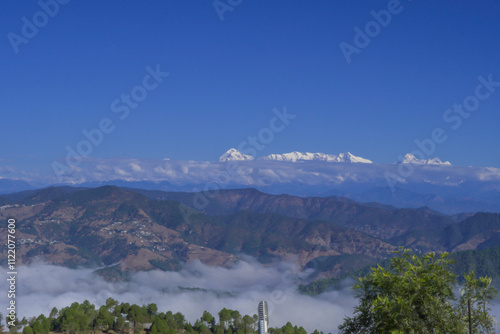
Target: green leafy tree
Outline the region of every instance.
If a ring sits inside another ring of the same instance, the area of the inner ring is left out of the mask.
[[[154,317],[157,313],[158,311],[157,305],[153,303],[150,303],[152,304],[147,305],[147,312],[150,317]]]
[[[97,315],[97,313],[95,310],[95,306],[87,301],[85,301],[81,304],[74,302],[70,307],[64,308],[60,311],[58,319],[55,319],[54,324],[54,330],[72,334],[77,333],[87,333],[91,331]],[[42,321],[42,328],[43,326],[43,319]]]
[[[58,313],[58,309],[55,307],[53,307],[50,313],[49,318],[51,318],[52,319],[57,317]]]
[[[207,326],[211,325],[209,326],[211,327],[215,325],[215,318],[209,312],[205,310],[201,318],[201,321],[205,323],[206,327]]]
[[[44,317],[42,321],[42,326],[43,332],[41,333],[45,334],[49,334],[50,333],[51,325],[50,320]]]
[[[287,322],[282,328],[282,330],[283,334],[294,334],[294,329],[293,325],[289,322]]]
[[[166,320],[167,327],[169,330],[172,329],[177,329],[177,324],[175,315],[170,311],[168,311],[164,316],[163,318]]]
[[[358,293],[359,302],[355,309],[354,318],[346,318],[344,322],[339,328],[342,334],[353,333],[398,333],[441,334],[452,333],[457,334],[468,333],[466,323],[454,301],[453,287],[456,282],[455,277],[449,269],[451,261],[447,259],[448,254],[444,253],[439,256],[433,253],[420,257],[400,248],[396,257],[392,258],[390,269],[385,269],[379,266],[373,269],[371,273],[364,277],[353,287]]]
[[[185,317],[182,313],[178,312],[173,315],[174,322],[175,320],[176,329],[182,329],[184,326],[185,321]]]
[[[242,327],[242,317],[239,311],[235,310],[233,311],[231,311],[231,317],[234,330],[236,331]]]
[[[195,331],[201,334],[210,334],[212,333],[203,322],[197,322],[194,327]]]
[[[474,271],[468,275],[464,276],[466,282],[464,286],[460,300],[460,312],[471,328],[473,333],[484,333],[491,334],[495,332],[496,321],[493,316],[488,313],[492,310],[488,307],[488,303],[496,297],[498,293],[496,289],[491,284],[493,279],[486,277],[480,277],[476,279]]]
[[[231,310],[229,310],[225,308],[223,308],[219,313],[219,319],[220,325],[224,330],[226,327],[226,325],[229,320],[231,320]]]
[[[73,305],[77,303],[73,303],[71,307],[62,309],[62,314],[60,322],[60,330],[67,333],[72,334],[76,334],[79,329],[79,327],[78,320],[80,316],[79,312],[77,312],[76,307]]]
[[[244,317],[243,315],[242,321],[244,330],[244,334],[248,334],[253,333],[253,329],[252,326],[254,322],[254,320],[251,316],[247,315],[245,315]]]
[[[130,304],[128,303],[121,303],[120,306],[121,312],[127,314],[128,314],[130,308]]]
[[[26,334],[32,334],[34,333],[32,328],[30,326],[26,326],[23,328],[23,332],[21,333]]]
[[[295,326],[294,329],[296,334],[307,334],[307,332],[302,326],[297,328],[297,326]]]
[[[32,325],[32,329],[34,334],[43,334],[43,329],[42,325],[40,321],[35,320],[33,324]]]
[[[133,326],[134,332],[137,332],[139,328],[141,328],[143,324],[149,322],[149,318],[147,312],[147,308],[145,307],[141,307],[135,304],[131,305],[127,314],[128,321],[129,320],[133,322]]]
[[[99,308],[97,316],[95,320],[95,328],[100,329],[104,329],[106,330],[112,328],[114,322],[114,318],[112,314],[110,313],[109,308],[107,305],[103,305]]]
[[[224,334],[224,330],[223,326],[219,324],[219,325],[215,327],[215,334]]]
[[[33,320],[30,325],[32,327],[34,334],[49,334],[50,328],[50,320],[48,319],[42,314]]]
[[[110,297],[106,300],[106,304],[105,304],[107,308],[110,313],[114,313],[114,309],[118,304],[118,302],[112,298]]]
[[[169,329],[166,319],[155,318],[155,319],[152,324],[151,329],[151,334],[167,333],[167,332]]]
[[[125,319],[123,317],[119,316],[118,316],[115,321],[113,327],[114,331],[119,332],[121,332],[125,327]]]

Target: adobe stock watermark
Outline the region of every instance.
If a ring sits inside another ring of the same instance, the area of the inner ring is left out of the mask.
[[[244,1],[242,0],[214,0],[212,4],[220,20],[220,21],[224,21],[224,16],[226,12],[231,12]]]
[[[6,317],[7,328],[16,326],[16,316],[17,312],[16,297],[17,271],[16,262],[16,247],[17,243],[16,238],[16,225],[17,221],[13,218],[7,219],[7,251],[8,255],[7,268],[7,275],[8,289],[7,296],[9,300],[7,310],[8,313]]]
[[[374,18],[364,25],[364,29],[362,29],[357,26],[354,27],[355,34],[353,40],[353,45],[343,41],[339,45],[339,46],[348,64],[352,63],[352,58],[353,54],[360,54],[362,50],[366,48],[371,42],[375,38],[382,32],[382,29],[387,27],[391,22],[393,17],[401,13],[404,8],[399,0],[389,0],[387,4],[387,9],[383,9],[378,11],[371,10],[370,15]]]
[[[19,46],[22,44],[28,44],[30,40],[37,36],[39,30],[47,25],[50,19],[55,17],[60,12],[60,5],[67,5],[71,0],[40,0],[38,4],[42,10],[37,11],[32,15],[31,20],[24,16],[21,18],[22,24],[20,35],[13,32],[8,32],[7,37],[16,55],[19,51]]]
[[[500,86],[500,81],[494,81],[492,73],[486,77],[482,76],[476,77],[479,83],[475,88],[474,93],[464,98],[463,103],[456,103],[450,108],[445,110],[442,116],[443,121],[450,125],[451,129],[455,131],[460,128],[464,120],[469,118],[475,112],[479,109],[481,102],[487,100]],[[432,130],[428,138],[421,139],[415,139],[414,142],[418,148],[410,153],[418,159],[423,159],[430,158],[434,153],[438,144],[444,143],[448,138],[446,130],[439,127]],[[387,183],[393,192],[395,191],[395,185],[399,182],[403,183],[414,173],[415,169],[413,165],[400,163],[396,174],[387,171],[384,173]]]
[[[193,202],[191,207],[180,204],[179,208],[186,223],[190,224],[190,217],[194,214],[199,213],[195,210],[201,211],[209,205],[210,201],[224,186],[229,184],[233,177],[241,173],[240,161],[225,161],[225,170],[214,173],[209,173],[209,177],[214,181],[209,182],[201,189],[194,188],[192,192],[197,192],[193,198]],[[275,133],[280,133],[289,125],[291,120],[295,119],[298,115],[288,114],[286,106],[284,106],[282,112],[275,108],[272,111],[274,115],[270,120],[268,127],[264,127],[257,132],[257,135],[250,135],[243,141],[239,144],[237,149],[243,154],[249,155],[255,158],[259,150],[261,151],[274,140]]]
[[[81,132],[84,138],[78,142],[74,148],[69,145],[65,147],[67,153],[65,160],[65,165],[55,160],[51,165],[59,183],[63,181],[64,174],[69,172],[80,164],[84,158],[90,156],[95,148],[102,144],[105,136],[113,132],[116,128],[115,123],[111,118],[105,117],[100,120],[95,128],[90,130],[84,129]],[[160,65],[156,65],[154,69],[147,65],[145,69],[147,73],[143,78],[140,84],[133,87],[128,94],[124,93],[118,98],[112,101],[110,107],[112,113],[116,114],[119,120],[123,121],[130,115],[130,111],[137,108],[140,102],[144,101],[147,97],[148,93],[156,89],[170,73],[160,71]]]

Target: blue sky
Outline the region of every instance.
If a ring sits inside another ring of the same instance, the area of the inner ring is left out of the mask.
[[[339,45],[344,42],[354,46],[355,26],[362,30],[375,18],[369,13],[387,9],[395,1],[308,1],[220,0],[232,9],[223,13],[222,21],[211,0],[191,1],[73,0],[59,6],[58,12],[40,25],[36,34],[13,47],[11,32],[23,38],[23,16],[30,22],[44,19],[38,1],[4,0],[0,14],[2,68],[0,152],[0,166],[50,172],[50,162],[66,157],[66,145],[74,148],[85,138],[81,131],[97,128],[102,119],[110,119],[115,129],[92,148],[91,156],[97,158],[131,157],[141,159],[216,160],[218,156],[269,126],[275,108],[297,115],[258,155],[296,151],[333,153],[350,152],[377,162],[388,163],[398,160],[399,156],[418,148],[414,141],[430,138],[434,128],[442,128],[448,139],[437,145],[433,155],[460,165],[500,167],[498,124],[500,120],[500,86],[480,103],[479,107],[454,130],[451,123],[442,120],[446,110],[475,94],[479,75],[500,82],[500,3],[496,1],[400,1],[397,14],[392,14],[390,22],[372,37],[370,43],[346,61]],[[153,68],[170,73],[122,120],[110,107],[114,101],[143,83],[148,67]]]

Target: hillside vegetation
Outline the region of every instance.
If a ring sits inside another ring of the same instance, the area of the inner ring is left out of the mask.
[[[206,311],[193,323],[187,322],[183,313],[159,310],[155,303],[141,306],[124,302],[119,302],[109,297],[104,305],[97,307],[86,300],[82,303],[73,303],[69,306],[61,309],[53,308],[48,317],[43,314],[36,317],[19,319],[15,319],[15,326],[9,326],[11,331],[22,330],[22,334],[49,334],[49,332],[74,334],[79,333],[94,333],[98,331],[106,333],[128,333],[175,334],[179,333],[194,334],[258,334],[258,315],[242,315],[239,311],[224,308],[215,316]],[[307,334],[304,328],[295,326],[289,322],[281,327],[269,327],[269,333],[276,334]],[[317,330],[313,334],[321,334]]]
[[[31,191],[3,196],[4,206],[0,213],[3,219],[14,217],[18,220],[17,241],[20,245],[17,256],[20,265],[41,258],[44,262],[72,267],[81,266],[96,266],[105,267],[98,272],[109,280],[125,280],[129,271],[152,270],[179,270],[185,262],[199,260],[207,265],[230,266],[243,254],[252,255],[263,263],[285,260],[297,261],[301,267],[315,269],[310,279],[325,279],[314,284],[322,287],[302,288],[309,293],[315,293],[333,285],[338,279],[368,270],[369,266],[388,259],[400,245],[420,253],[449,251],[461,257],[457,264],[497,278],[498,259],[495,251],[483,252],[500,246],[500,214],[477,213],[457,223],[455,219],[427,209],[397,209],[389,206],[360,204],[348,199],[335,197],[320,197],[303,198],[286,195],[269,195],[253,189],[225,190],[213,194],[152,192],[105,186],[89,189],[62,187]],[[478,253],[460,255],[464,251],[478,251]],[[4,250],[1,258],[7,258]]]

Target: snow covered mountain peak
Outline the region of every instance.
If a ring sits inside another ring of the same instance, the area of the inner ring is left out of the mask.
[[[318,161],[342,163],[362,163],[371,164],[373,161],[360,157],[356,156],[349,152],[344,153],[340,153],[337,155],[321,153],[316,153],[293,151],[293,152],[278,154],[271,154],[257,158],[257,160],[269,160],[289,162],[310,161]],[[423,165],[450,166],[452,165],[449,161],[442,161],[437,157],[430,159],[419,159],[411,153],[408,153],[396,163]],[[248,161],[255,160],[253,156],[244,154],[233,147],[218,158],[218,162],[239,161]]]
[[[337,157],[335,161],[338,162],[357,163],[373,163],[372,161],[361,157],[358,157],[354,155],[349,152],[345,153],[340,153]]]
[[[231,148],[226,152],[222,155],[220,157],[218,161],[220,162],[235,161],[246,161],[255,159],[252,156],[243,154],[237,150],[233,148]]]
[[[400,162],[401,163],[411,164],[428,165],[446,165],[451,166],[451,163],[448,161],[443,162],[437,157],[430,159],[420,159],[416,158],[413,154],[409,153],[407,153]]]
[[[294,151],[294,152],[279,154],[271,154],[258,159],[267,160],[286,161],[290,162],[305,161],[319,161],[334,162],[357,163],[373,163],[370,160],[355,156],[348,152],[346,153],[341,153],[338,155],[334,155],[322,153],[318,153],[300,152]]]
[[[294,151],[294,152],[279,154],[271,154],[267,156],[261,157],[258,159],[266,160],[289,161],[289,162],[304,161],[309,161],[313,160],[320,161],[331,161],[336,157],[331,155],[320,153],[314,153],[302,152]]]

